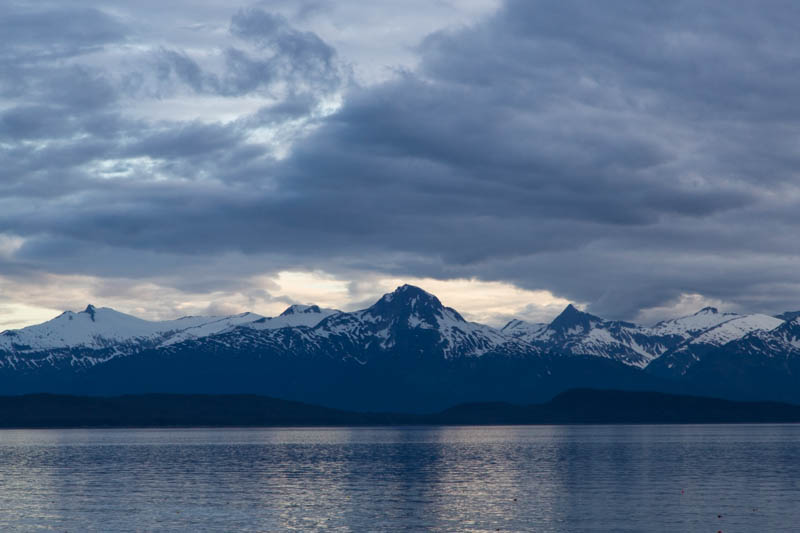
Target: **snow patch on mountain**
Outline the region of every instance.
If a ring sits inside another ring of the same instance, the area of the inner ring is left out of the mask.
[[[781,319],[766,315],[760,314],[739,316],[711,328],[696,337],[689,342],[692,344],[707,344],[720,346],[732,341],[743,337],[749,333],[759,330],[768,331],[772,330],[784,323]]]
[[[450,308],[445,308],[437,315],[437,326],[446,345],[444,349],[445,356],[463,355],[474,356],[480,356],[499,347],[509,343],[509,338],[500,331],[485,325],[465,321],[459,314],[451,312]]]
[[[596,356],[611,359],[626,364],[643,368],[667,349],[672,343],[670,338],[662,336],[652,336],[647,328],[643,328],[631,323],[619,321],[609,321],[579,310],[572,305],[568,305],[561,314],[549,324],[533,324],[518,320],[513,320],[504,327],[502,332],[515,338],[532,344],[543,350],[566,355]]]
[[[10,330],[0,333],[0,352],[16,353],[20,354],[77,348],[98,350],[115,347],[115,353],[126,353],[135,350],[179,342],[187,339],[204,337],[225,331],[237,325],[250,323],[263,317],[249,312],[227,317],[197,317],[193,316],[167,321],[148,321],[108,308],[97,308],[91,305],[81,312],[67,311],[47,322],[16,330]]]
[[[754,334],[763,333],[768,336],[772,330],[779,329],[785,322],[778,318],[761,314],[741,315],[730,313],[706,313],[705,319],[713,318],[720,319],[719,323],[691,336],[676,347],[653,362],[649,369],[653,373],[666,376],[676,377],[686,375],[689,370],[716,348],[736,343]],[[705,323],[710,323],[715,320],[709,320]]]
[[[548,325],[547,323],[531,323],[516,319],[511,319],[501,330],[501,332],[515,338],[537,338]]]
[[[324,319],[330,316],[342,312],[337,310],[321,308],[315,305],[292,305],[277,317],[264,317],[246,324],[246,327],[258,330],[267,330],[301,326],[308,327],[314,327]]]
[[[711,307],[707,307],[691,315],[674,319],[662,321],[649,328],[650,332],[655,335],[677,335],[686,339],[694,337],[718,325],[728,321],[742,316],[735,313],[721,313],[715,308]]]
[[[0,350],[17,352],[36,351],[77,346],[96,348],[103,348],[115,343],[125,342],[135,339],[144,339],[158,337],[164,330],[164,324],[144,320],[106,308],[97,308],[89,305],[86,310],[78,313],[67,311],[47,322],[17,330],[4,331],[0,336]]]
[[[161,343],[161,347],[179,343],[191,339],[203,338],[229,331],[238,326],[249,325],[265,317],[248,312],[237,315],[222,317],[196,317],[199,319],[197,324],[178,331],[167,331],[168,338]]]
[[[752,332],[739,339],[728,344],[726,346],[743,353],[747,353],[753,356],[759,355],[771,358],[782,357],[793,357],[800,356],[800,317],[796,317],[791,320],[785,321],[777,327],[769,330],[761,329]]]

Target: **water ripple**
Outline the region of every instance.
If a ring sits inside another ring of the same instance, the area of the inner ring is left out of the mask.
[[[614,426],[411,428],[120,430],[66,430],[0,431],[0,531],[449,531],[589,532],[612,531],[795,531],[800,519],[800,425],[748,426]]]

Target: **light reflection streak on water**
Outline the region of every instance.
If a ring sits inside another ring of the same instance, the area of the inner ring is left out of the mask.
[[[800,520],[800,465],[800,426],[579,426],[463,428],[200,429],[178,430],[64,430],[0,431],[0,530],[111,531],[193,530],[198,531],[497,531],[793,531]]]

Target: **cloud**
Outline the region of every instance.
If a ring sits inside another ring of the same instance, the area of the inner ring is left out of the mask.
[[[435,31],[416,46],[417,64],[377,84],[357,85],[346,61],[321,35],[295,24],[330,16],[333,6],[319,4],[295,17],[261,8],[231,9],[206,47],[196,35],[190,47],[151,38],[129,13],[124,25],[103,11],[76,8],[91,29],[61,28],[51,42],[43,37],[61,12],[11,10],[12,16],[24,18],[16,44],[1,33],[3,78],[14,75],[14,82],[0,82],[0,231],[21,240],[2,267],[63,275],[123,276],[175,285],[188,265],[201,284],[245,291],[235,279],[292,270],[324,271],[340,279],[408,278],[471,279],[502,283],[587,304],[590,311],[613,318],[649,318],[698,301],[715,301],[731,309],[779,312],[800,302],[800,276],[793,267],[800,247],[793,237],[798,222],[797,133],[800,129],[797,24],[800,14],[793,4],[779,2],[770,10],[749,3],[675,2],[665,4],[508,1],[475,24]],[[173,101],[194,102],[200,110],[191,118],[150,116],[148,104]],[[233,119],[222,119],[208,102],[225,102]],[[544,317],[544,311],[516,306],[517,312]]]
[[[127,27],[114,17],[101,10],[93,8],[53,9],[33,9],[10,2],[0,19],[0,34],[2,38],[0,45],[0,58],[12,57],[16,60],[40,60],[82,54],[108,44],[118,42],[125,39],[129,31]]]
[[[182,83],[197,93],[210,93],[233,97],[259,92],[268,95],[279,93],[287,95],[328,93],[339,88],[346,80],[346,70],[338,58],[335,50],[314,33],[295,29],[284,16],[267,12],[256,8],[237,11],[232,17],[229,30],[232,37],[237,38],[252,49],[243,48],[234,40],[219,53],[218,63],[224,64],[220,72],[207,70],[186,52],[165,48],[160,49],[156,55],[156,74],[160,84]]]

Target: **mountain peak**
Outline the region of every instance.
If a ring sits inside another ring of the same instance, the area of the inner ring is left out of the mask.
[[[280,316],[287,316],[299,314],[321,313],[321,309],[316,305],[307,305],[295,304],[288,307],[285,311],[280,314]]]
[[[549,325],[549,329],[561,331],[573,330],[577,328],[587,331],[591,328],[593,322],[602,322],[600,318],[585,312],[581,311],[571,304],[570,303]]]
[[[380,302],[414,306],[418,302],[439,308],[443,307],[441,303],[436,296],[414,285],[405,284],[396,288],[393,292],[385,294],[379,301]]]
[[[94,305],[90,304],[89,303],[83,312],[84,313],[88,314],[93,322],[95,321],[96,309]]]
[[[388,294],[394,297],[401,297],[408,298],[416,296],[436,299],[436,297],[432,294],[419,287],[413,285],[407,284],[403,284],[395,289],[392,293]]]
[[[558,316],[555,320],[565,318],[569,318],[580,317],[588,314],[577,309],[574,305],[570,303],[564,309]]]
[[[718,309],[714,307],[708,306],[707,306],[695,313],[695,315],[712,314],[718,314]]]
[[[445,307],[436,296],[416,286],[406,284],[399,287],[391,293],[386,294],[372,306],[368,310],[374,316],[397,316],[407,318],[412,316],[429,324],[437,324],[435,316],[443,316],[445,311],[459,321],[465,321],[456,311]]]
[[[800,317],[800,311],[789,311],[775,316],[778,318],[784,320],[788,322],[793,321],[799,317]]]
[[[785,322],[778,327],[786,329],[792,329],[797,328],[800,324],[800,315],[795,315],[783,321]]]

